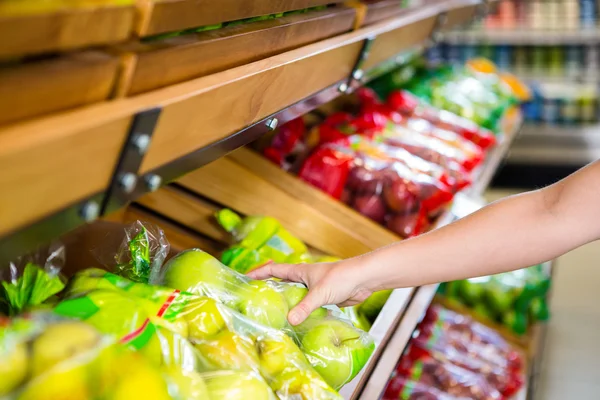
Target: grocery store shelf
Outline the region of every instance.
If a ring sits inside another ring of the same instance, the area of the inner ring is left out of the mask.
[[[312,109],[348,87],[363,74],[356,74],[357,66],[367,72],[403,52],[425,43],[435,30],[470,21],[480,3],[476,0],[430,0],[405,10],[393,18],[344,34],[261,60],[207,76],[133,97],[120,99],[0,128],[0,185],[2,192],[0,199],[0,255],[0,264],[56,237],[59,231],[43,230],[44,234],[32,235],[38,225],[53,219],[62,231],[72,229],[99,216],[97,196],[105,203],[107,191],[118,174],[117,163],[127,146],[136,144],[127,142],[134,117],[155,108],[160,114],[138,170],[127,186],[127,202],[203,165],[252,140],[295,115],[301,110]],[[364,52],[366,41],[372,41],[369,53]],[[58,217],[65,213],[72,216],[68,221]]]
[[[486,44],[529,45],[592,45],[600,43],[600,30],[596,29],[584,29],[567,31],[559,30],[542,30],[520,29],[489,29],[481,30],[466,30],[454,31],[445,33],[442,39],[445,42],[451,44],[475,44],[482,43]]]

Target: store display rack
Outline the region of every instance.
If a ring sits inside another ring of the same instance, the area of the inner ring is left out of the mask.
[[[226,154],[230,151],[250,142],[269,130],[355,87],[365,76],[371,78],[370,72],[389,60],[402,61],[401,53],[424,45],[440,31],[471,21],[483,5],[477,0],[430,0],[403,10],[394,17],[362,28],[248,64],[132,97],[118,99],[22,122],[0,128],[0,186],[3,192],[0,198],[0,252],[3,263],[83,224],[106,214],[147,192],[156,190],[164,184]]]
[[[444,42],[451,44],[476,44],[507,45],[574,45],[595,45],[600,44],[600,30],[594,29],[558,30],[518,29],[496,29],[458,30],[446,33],[443,38]]]

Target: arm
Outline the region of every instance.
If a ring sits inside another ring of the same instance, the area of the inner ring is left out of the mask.
[[[291,323],[295,323],[298,316],[301,322],[315,307],[330,303],[354,304],[363,300],[373,291],[403,287],[419,286],[425,284],[499,273],[525,267],[552,259],[584,244],[600,238],[600,162],[596,162],[561,181],[544,189],[510,197],[494,203],[467,217],[447,226],[412,239],[403,241],[361,256],[336,263],[298,266],[272,265],[261,268],[252,274],[257,280],[272,276],[306,283],[311,291],[290,316]]]

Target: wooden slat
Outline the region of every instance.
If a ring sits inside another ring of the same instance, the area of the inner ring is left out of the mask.
[[[337,220],[316,210],[313,206],[292,196],[258,175],[227,158],[223,158],[183,177],[177,182],[187,188],[208,198],[247,215],[268,215],[277,219],[293,234],[306,243],[326,253],[345,258],[365,253],[373,249],[356,238],[353,232],[349,232],[343,221]]]
[[[327,216],[343,225],[344,229],[371,249],[376,249],[397,242],[400,238],[381,226],[319,190],[307,184],[296,177],[282,170],[264,158],[249,149],[242,148],[226,156],[272,184],[281,190],[302,202],[308,204],[320,213]]]
[[[212,0],[164,0],[152,2],[138,27],[138,33],[143,36],[210,25],[253,17],[296,10],[334,3],[339,3],[344,0],[219,0],[218,5]]]
[[[141,205],[174,221],[188,228],[219,242],[226,243],[230,242],[230,235],[226,232],[216,223],[214,215],[220,208],[207,203],[198,198],[171,187],[165,187],[158,191],[145,195],[136,202]]]
[[[0,133],[0,187],[2,191],[0,198],[0,236],[28,224],[32,223],[77,201],[107,188],[121,149],[130,120],[126,117],[103,126],[84,130],[67,131],[58,129],[51,133],[41,130],[21,137],[14,131]]]
[[[128,38],[133,28],[135,9],[133,5],[127,6],[86,7],[57,10],[51,12],[27,13],[16,10],[15,1],[0,4],[0,37],[4,38],[0,43],[0,58],[7,58],[46,52],[53,52],[70,50],[90,46],[101,45],[120,42]]]
[[[365,19],[362,26],[367,26],[381,21],[385,19],[393,18],[399,14],[407,11],[406,7],[403,6],[404,1],[400,0],[381,0],[379,1],[369,2]]]
[[[133,71],[126,81],[119,84],[124,87],[119,92],[129,95],[136,94],[223,70],[265,58],[282,52],[345,32],[350,31],[354,20],[354,10],[342,7],[327,10],[297,15],[194,34],[146,43],[139,43],[122,46],[115,50],[119,53],[131,54],[135,58]]]
[[[35,117],[44,114],[97,102],[107,99],[110,94],[117,74],[118,64],[118,58],[101,52],[86,52],[43,61],[20,64],[0,68],[0,124],[13,122],[21,119]]]
[[[367,70],[374,67],[378,64],[387,60],[405,50],[410,49],[419,44],[422,44],[431,34],[436,22],[436,16],[420,21],[414,22],[410,24],[383,34],[377,37],[374,42],[368,57],[365,62],[363,67]]]
[[[147,155],[142,164],[140,172],[144,173],[229,135],[244,127],[262,119],[275,112],[331,85],[349,75],[360,50],[360,42],[338,48],[271,69],[269,59],[264,60],[264,67],[257,73],[225,84],[192,97],[175,103],[164,108]]]

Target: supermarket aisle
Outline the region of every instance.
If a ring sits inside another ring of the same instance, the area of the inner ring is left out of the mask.
[[[600,290],[600,241],[582,247],[560,258],[555,264],[553,288],[551,304],[552,316],[549,324],[543,363],[535,400],[554,400],[575,399],[582,400],[598,398],[600,390],[600,348],[598,342],[598,333],[600,329]],[[486,195],[487,201],[492,201],[514,193],[514,191],[491,191]]]

